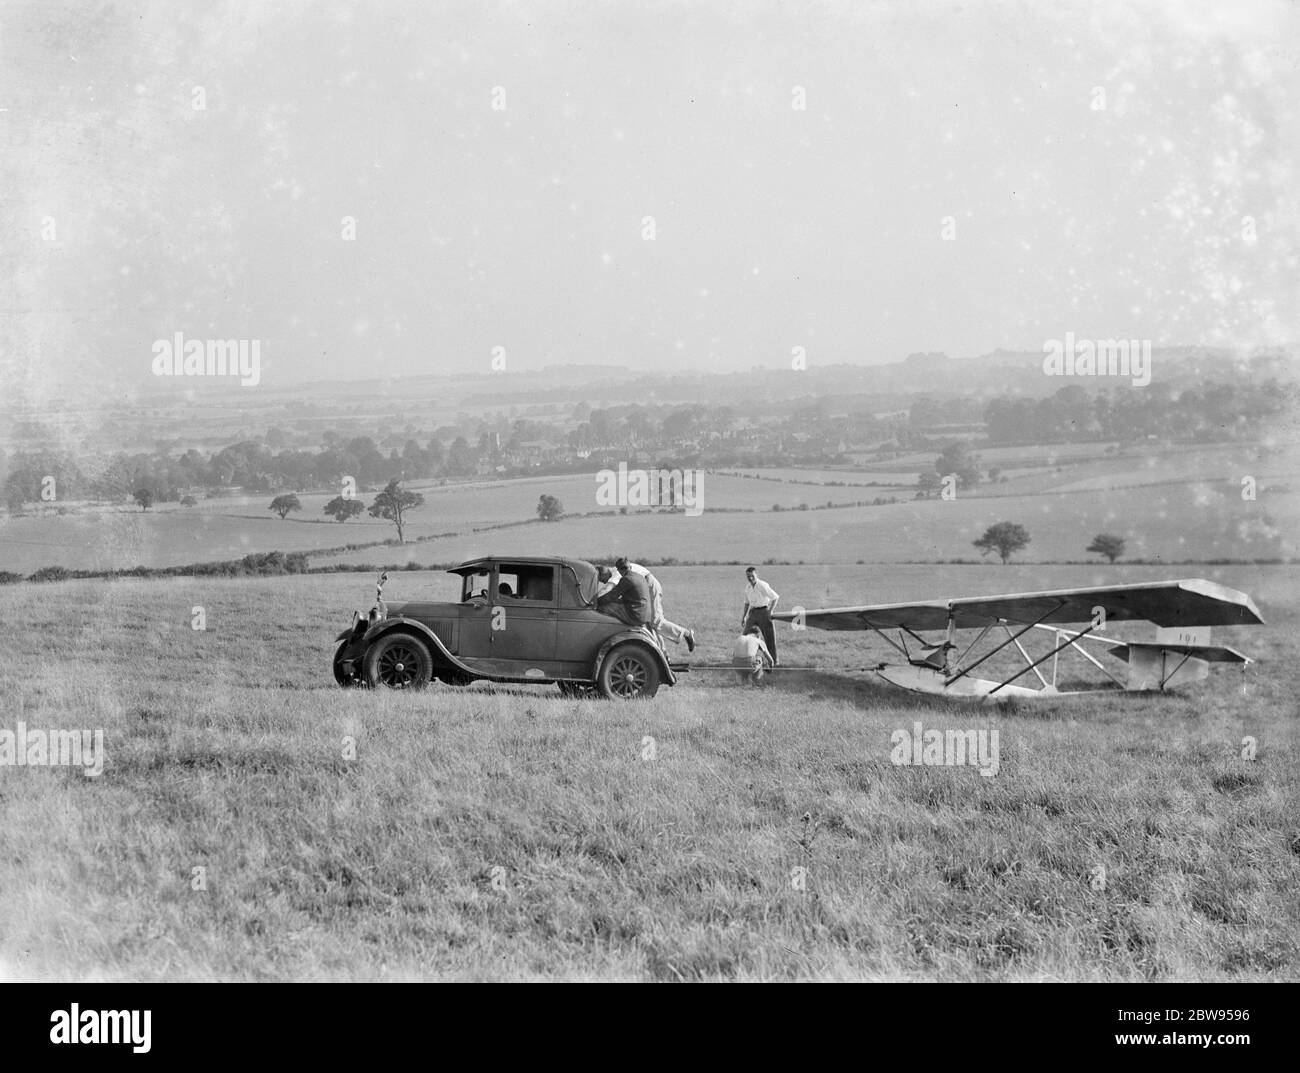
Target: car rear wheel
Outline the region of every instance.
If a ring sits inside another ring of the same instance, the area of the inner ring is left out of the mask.
[[[606,656],[600,671],[598,685],[601,693],[609,699],[637,699],[654,697],[660,684],[659,669],[652,655],[645,646],[633,643],[618,645]]]
[[[378,640],[370,648],[365,658],[366,680],[373,686],[383,685],[393,689],[421,689],[429,683],[432,671],[432,660],[427,646],[414,635],[399,632],[388,635]]]

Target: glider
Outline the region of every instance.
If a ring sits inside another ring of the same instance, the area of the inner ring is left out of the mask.
[[[1209,645],[1209,626],[1264,624],[1258,609],[1249,595],[1201,578],[945,600],[808,610],[799,607],[772,615],[773,620],[791,622],[793,629],[872,630],[901,654],[907,663],[878,665],[875,672],[893,685],[925,694],[998,700],[1107,691],[1113,688],[1058,690],[1057,669],[1059,654],[1071,648],[1125,691],[1161,691],[1207,677],[1210,663],[1248,664],[1254,661],[1231,647]],[[1113,640],[1098,635],[1110,622],[1147,621],[1158,626],[1155,642]],[[1000,679],[975,677],[971,672],[1013,645],[1026,666]],[[1034,630],[1053,633],[1052,649],[1033,659],[1021,639]],[[1128,665],[1122,678],[1101,662],[1084,644],[1094,644]],[[978,635],[958,653],[957,631],[979,629]],[[990,633],[1001,643],[977,656],[973,653]],[[945,631],[942,641],[929,641],[917,631]],[[1038,680],[1037,687],[1015,684],[1031,672]],[[1039,668],[1051,659],[1050,680]],[[1079,630],[1062,629],[1063,625],[1088,624]],[[897,630],[897,642],[884,631]]]

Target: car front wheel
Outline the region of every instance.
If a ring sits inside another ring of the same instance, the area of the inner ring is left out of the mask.
[[[601,668],[598,681],[600,692],[606,697],[612,699],[629,699],[650,698],[655,695],[660,683],[659,669],[652,655],[644,646],[636,644],[624,644],[616,647],[606,657]]]
[[[394,633],[381,638],[370,647],[365,659],[366,679],[371,686],[383,685],[393,689],[421,689],[429,683],[432,670],[432,661],[428,648],[421,640],[407,633]]]

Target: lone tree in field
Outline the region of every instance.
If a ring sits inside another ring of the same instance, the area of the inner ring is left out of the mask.
[[[336,521],[342,523],[361,514],[365,508],[359,500],[336,496],[324,506],[323,513],[334,517]]]
[[[405,512],[422,506],[425,501],[422,494],[401,490],[399,479],[393,478],[387,485],[384,490],[377,495],[369,510],[371,516],[391,521],[396,525],[399,543],[404,543]]]
[[[180,501],[180,505],[183,507],[193,507],[197,505],[197,499],[192,495],[185,495]]]
[[[995,550],[999,555],[1003,564],[1007,564],[1011,555],[1027,546],[1031,538],[1025,527],[1017,523],[1003,521],[990,526],[979,540],[973,541],[974,546],[980,549],[983,555]]]
[[[955,475],[958,489],[964,490],[975,487],[980,481],[981,475],[978,466],[980,461],[979,457],[971,454],[967,445],[961,441],[956,441],[945,446],[940,454],[936,459],[934,468],[937,475],[941,478],[950,475]]]
[[[1124,554],[1126,540],[1118,535],[1102,533],[1095,536],[1091,544],[1086,548],[1087,552],[1100,554],[1106,556],[1111,565]]]
[[[549,522],[559,520],[563,515],[564,511],[562,503],[557,497],[544,493],[540,498],[536,509],[538,516],[541,520]]]
[[[288,513],[301,510],[301,505],[296,494],[283,494],[274,498],[269,507],[270,510],[277,513],[281,520],[285,519]]]
[[[147,488],[139,488],[133,494],[133,498],[141,507],[142,511],[146,511],[152,506],[154,499],[152,492]]]

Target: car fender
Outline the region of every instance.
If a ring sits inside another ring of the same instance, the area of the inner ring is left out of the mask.
[[[362,638],[363,649],[368,649],[374,642],[390,633],[397,631],[413,633],[425,641],[429,646],[435,669],[455,668],[477,678],[478,674],[449,652],[439,637],[424,624],[414,619],[399,617],[382,620],[374,625]]]
[[[616,645],[631,641],[641,644],[652,652],[656,660],[663,683],[671,686],[676,684],[676,678],[667,659],[655,638],[647,630],[627,629],[611,636],[603,643],[596,656],[593,665],[591,680],[598,681],[601,667],[608,652]]]

